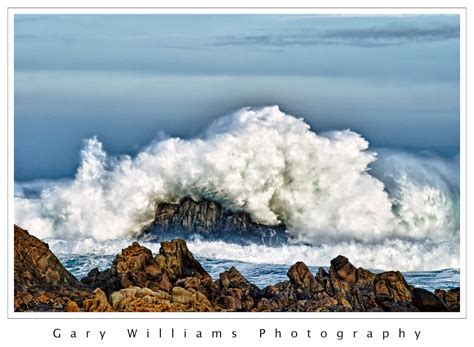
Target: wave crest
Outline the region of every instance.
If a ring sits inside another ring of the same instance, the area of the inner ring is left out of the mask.
[[[459,196],[455,169],[451,169],[452,164],[438,158],[430,158],[431,170],[425,159],[393,152],[379,158],[362,136],[350,130],[335,131],[321,134],[316,134],[304,120],[284,113],[276,106],[260,108],[245,108],[216,120],[200,137],[193,139],[167,138],[152,143],[136,156],[108,157],[96,137],[87,140],[81,154],[81,162],[74,180],[58,185],[51,184],[41,190],[39,198],[22,197],[21,188],[16,189],[15,206],[15,222],[36,232],[41,238],[113,240],[135,238],[142,227],[152,221],[156,202],[174,201],[189,195],[195,199],[213,199],[231,209],[248,211],[257,222],[268,224],[284,222],[293,241],[316,245],[349,242],[380,244],[389,239],[411,241],[449,242],[455,245],[459,242]]]

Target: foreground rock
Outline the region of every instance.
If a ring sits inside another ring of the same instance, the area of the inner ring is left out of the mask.
[[[251,240],[260,242],[263,240],[266,244],[278,243],[286,240],[285,227],[283,224],[270,226],[257,223],[253,221],[248,213],[243,211],[232,211],[223,207],[222,205],[216,202],[206,200],[196,201],[191,198],[187,197],[182,199],[177,203],[161,203],[157,205],[154,222],[144,231],[145,235],[161,239],[165,237],[173,236],[178,234],[198,233],[205,237],[211,238],[215,237],[221,239],[236,239],[243,242],[247,242]]]
[[[194,258],[192,254],[187,248],[186,243],[182,240],[173,240],[173,241],[161,243],[160,253],[154,258],[151,251],[135,242],[130,246],[124,249],[114,260],[111,268],[101,272],[96,268],[90,271],[86,278],[81,279],[82,283],[93,289],[98,288],[102,289],[107,295],[124,288],[135,287],[144,287],[156,291],[171,291],[177,280],[191,277],[203,283],[212,283],[211,277]]]
[[[48,245],[30,234],[25,230],[15,225],[14,230],[14,303],[16,311],[78,311],[82,307],[83,301],[90,294],[90,290],[85,287],[71,274],[66,270],[56,257],[49,249]]]
[[[45,244],[18,228],[15,232],[15,306],[17,310],[59,310],[97,312],[166,312],[170,311],[203,312],[221,311],[232,312],[238,311],[251,312],[271,311],[276,312],[382,312],[414,312],[421,311],[434,312],[459,311],[460,289],[438,290],[434,293],[408,285],[401,273],[396,270],[375,274],[365,269],[355,267],[344,255],[334,258],[328,271],[320,268],[314,276],[303,262],[295,263],[288,271],[288,280],[260,289],[251,283],[234,267],[220,274],[215,282],[195,259],[183,240],[174,240],[161,243],[160,253],[154,256],[150,250],[135,242],[117,255],[111,267],[104,271],[93,269],[80,283],[66,271]],[[42,304],[45,291],[52,298],[46,305]]]
[[[437,289],[434,294],[444,302],[447,306],[450,312],[451,311],[460,311],[460,288],[458,287],[459,288],[454,288],[447,291],[441,289]]]

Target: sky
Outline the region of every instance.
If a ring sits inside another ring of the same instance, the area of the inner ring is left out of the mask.
[[[460,71],[459,15],[344,16],[340,15],[178,15],[162,14],[120,15],[116,14],[46,15],[16,14],[14,32],[15,134],[15,181],[24,181],[43,178],[73,177],[79,163],[79,154],[84,139],[97,135],[110,155],[134,154],[162,133],[187,138],[198,136],[214,119],[245,106],[279,105],[283,111],[304,118],[316,132],[348,128],[362,134],[374,148],[389,147],[417,151],[428,150],[448,157],[459,153]]]

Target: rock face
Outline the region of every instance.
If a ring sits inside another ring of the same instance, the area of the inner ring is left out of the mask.
[[[408,285],[400,271],[391,271],[375,274],[365,269],[355,267],[344,255],[334,258],[328,271],[320,268],[314,276],[303,262],[297,262],[288,269],[288,280],[260,289],[251,283],[234,267],[220,274],[215,282],[194,258],[184,240],[174,240],[161,243],[160,251],[156,256],[148,249],[135,242],[117,255],[111,267],[104,271],[92,270],[80,283],[64,269],[57,259],[48,249],[46,245],[20,228],[15,228],[15,306],[17,310],[109,312],[164,312],[175,311],[198,312],[227,312],[231,311],[256,312],[268,311],[279,312],[347,312],[396,311],[400,312],[423,311],[436,312],[459,311],[460,289],[438,290],[434,293]]]
[[[161,235],[174,235],[196,233],[208,238],[237,239],[244,242],[252,241],[262,241],[266,243],[278,243],[286,240],[285,227],[283,224],[270,226],[259,224],[253,221],[248,213],[241,211],[233,212],[225,208],[216,202],[204,200],[198,202],[188,197],[181,199],[178,204],[168,203],[161,203],[157,205],[154,222],[144,231],[145,235],[159,237]]]
[[[73,275],[66,270],[56,257],[49,249],[48,245],[30,234],[25,230],[15,225],[14,228],[14,277],[15,311],[62,311],[67,309],[75,311],[82,306],[83,298],[89,296],[89,290],[84,287]]]

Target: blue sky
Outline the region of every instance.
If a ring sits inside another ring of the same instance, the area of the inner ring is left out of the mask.
[[[77,166],[82,139],[98,134],[108,152],[134,154],[160,132],[185,137],[197,136],[215,118],[243,106],[278,104],[282,110],[304,118],[317,131],[350,128],[363,134],[374,147],[401,147],[413,150],[431,150],[448,156],[459,152],[459,17],[455,15],[357,16],[297,15],[15,15],[15,179],[20,181],[41,178],[72,177]]]

